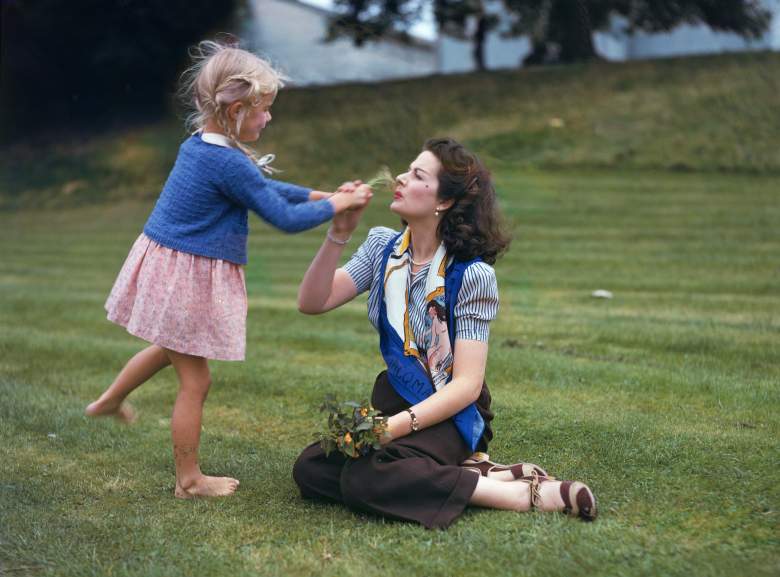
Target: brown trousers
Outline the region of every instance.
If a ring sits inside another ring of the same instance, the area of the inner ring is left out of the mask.
[[[342,503],[355,510],[373,513],[390,518],[417,522],[428,528],[446,528],[462,513],[475,489],[479,474],[457,466],[472,454],[452,421],[449,419],[441,423],[407,435],[389,443],[379,450],[357,459],[350,459],[334,451],[327,458],[318,443],[308,446],[298,458],[294,466],[293,475],[303,497]],[[372,405],[385,414],[392,415],[407,409],[411,405],[397,394],[384,371],[377,376],[372,395]],[[477,403],[487,427],[479,450],[486,450],[488,441],[492,436],[489,425],[492,415],[489,410],[490,397],[486,385]]]

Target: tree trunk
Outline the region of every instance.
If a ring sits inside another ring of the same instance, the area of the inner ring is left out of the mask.
[[[585,0],[556,0],[551,10],[548,40],[555,40],[560,49],[557,60],[566,63],[591,60],[598,57],[594,47],[592,37],[593,32]]]
[[[479,14],[476,29],[473,38],[473,57],[476,68],[480,71],[486,70],[485,55],[485,43],[489,26],[488,16],[484,14]]]

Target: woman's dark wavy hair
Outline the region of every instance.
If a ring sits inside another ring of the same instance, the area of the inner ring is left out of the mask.
[[[509,246],[511,238],[505,231],[499,210],[491,175],[476,155],[452,138],[432,138],[425,142],[423,149],[435,155],[442,165],[438,177],[439,185],[438,196],[440,200],[454,200],[452,206],[444,212],[438,227],[438,234],[449,253],[459,260],[464,261],[479,257],[491,266]]]

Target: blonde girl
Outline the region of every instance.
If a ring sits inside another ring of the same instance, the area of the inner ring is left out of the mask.
[[[198,460],[203,405],[211,383],[208,359],[243,360],[245,356],[246,290],[243,266],[247,261],[248,208],[279,229],[290,233],[313,228],[345,210],[363,208],[372,196],[368,187],[332,194],[267,178],[268,158],[258,159],[246,144],[257,140],[271,118],[270,108],[285,79],[267,62],[243,49],[214,42],[202,42],[193,53],[195,64],[184,74],[182,89],[195,108],[187,122],[194,133],[181,145],[178,157],[144,229],[134,244],[105,304],[109,319],[151,344],[131,358],[107,390],[85,409],[88,416],[114,416],[129,423],[135,416],[125,397],[163,368],[173,364],[180,384],[173,411],[171,426],[176,477],[175,496],[181,498],[230,495],[239,485],[238,479],[203,475]]]

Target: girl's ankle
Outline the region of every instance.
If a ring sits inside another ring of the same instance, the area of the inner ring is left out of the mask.
[[[204,477],[203,476],[202,472],[198,471],[197,473],[184,475],[176,475],[176,484],[183,489],[188,489],[194,486],[200,478]]]

